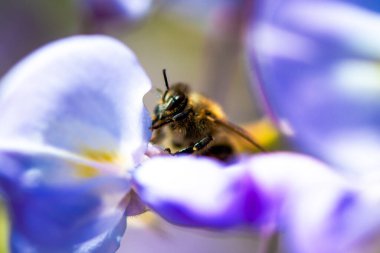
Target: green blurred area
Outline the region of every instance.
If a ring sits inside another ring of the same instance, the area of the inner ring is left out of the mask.
[[[257,119],[259,114],[256,105],[257,103],[252,100],[252,94],[249,86],[250,82],[245,59],[244,53],[239,54],[237,63],[229,78],[231,79],[231,85],[224,87],[219,87],[218,84],[212,84],[208,82],[215,73],[209,72],[212,68],[209,64],[215,64],[207,58],[211,56],[211,52],[213,45],[209,43],[212,38],[205,28],[193,23],[189,23],[187,19],[184,19],[171,13],[158,13],[148,19],[133,30],[126,33],[116,35],[121,39],[134,51],[152,82],[153,87],[163,88],[163,82],[162,69],[166,68],[168,73],[170,83],[183,82],[189,84],[194,91],[202,93],[221,104],[229,118],[236,123],[247,122]],[[157,98],[152,93],[145,101],[150,109],[157,102]],[[221,90],[224,96],[220,96]],[[230,59],[223,59],[227,61]]]
[[[4,74],[15,64],[26,55],[42,45],[54,40],[73,34],[78,30],[78,17],[72,1],[28,0],[0,0],[0,77]]]
[[[9,229],[9,225],[7,213],[4,204],[0,202],[0,253],[5,253],[9,252],[8,247]]]
[[[139,59],[142,65],[153,82],[153,85],[158,87],[163,85],[162,70],[165,67],[168,71],[169,77],[172,82],[185,81],[198,86],[201,81],[200,75],[201,55],[203,51],[203,42],[204,34],[180,20],[174,20],[164,15],[155,15],[155,17],[148,20],[131,32],[126,34],[122,34],[121,39],[132,49]]]
[[[223,67],[223,62],[229,62],[229,58],[223,58],[218,62],[210,62],[212,48],[217,46],[217,41],[210,45],[210,40],[218,40],[213,35],[212,31],[215,27],[211,25],[211,11],[199,13],[188,6],[187,15],[172,11],[174,2],[170,2],[160,8],[155,8],[151,15],[139,23],[129,26],[109,27],[103,31],[108,34],[124,41],[136,54],[155,87],[162,87],[163,83],[161,71],[166,68],[171,82],[184,82],[189,84],[195,91],[204,93],[219,102],[233,121],[237,123],[252,121],[259,114],[255,104],[252,100],[249,77],[243,52],[239,54],[235,69],[230,73],[226,73],[223,68],[219,74],[209,70],[218,69],[218,63]],[[51,41],[72,35],[84,33],[83,16],[79,8],[79,0],[72,1],[26,0],[0,0],[0,36],[1,40],[0,51],[0,75],[4,74],[12,65],[37,48]],[[225,75],[222,79],[230,79],[231,85],[218,87],[218,84],[210,83],[214,75]],[[155,102],[154,98],[151,103]]]

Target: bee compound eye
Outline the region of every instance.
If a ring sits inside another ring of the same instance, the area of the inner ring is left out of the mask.
[[[179,106],[181,103],[183,99],[182,100],[181,96],[177,95],[178,96],[174,96],[170,97],[169,101],[168,102],[167,108],[165,109],[170,110],[171,110]]]

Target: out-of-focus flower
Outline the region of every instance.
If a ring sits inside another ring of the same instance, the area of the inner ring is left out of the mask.
[[[354,178],[358,177],[373,180],[379,180],[380,170],[380,130],[379,126],[380,112],[380,10],[379,4],[372,1],[352,1],[283,0],[279,1],[256,1],[256,15],[248,43],[251,47],[250,55],[254,68],[258,67],[262,91],[277,123],[302,151],[316,156],[331,164],[337,169]]]
[[[11,252],[113,252],[117,249],[126,225],[125,216],[141,212],[143,208],[132,191],[128,170],[141,162],[149,137],[147,126],[147,117],[142,101],[143,95],[150,89],[150,82],[132,52],[119,42],[104,36],[78,36],[52,43],[35,52],[12,69],[2,80],[0,94],[1,120],[0,133],[0,188],[8,209],[11,220]]]
[[[84,17],[84,22],[86,22],[89,29],[96,31],[102,30],[106,25],[126,24],[131,25],[140,20],[148,14],[151,9],[153,2],[152,0],[81,0],[76,4],[78,4],[82,14]]]
[[[242,158],[239,162],[228,165],[204,158],[194,157],[158,157],[145,162],[129,177],[126,170],[140,163],[149,137],[145,125],[147,118],[142,107],[142,97],[150,85],[134,56],[120,44],[103,37],[82,37],[53,44],[30,57],[12,71],[3,81],[0,96],[1,115],[0,140],[0,185],[9,209],[12,221],[12,247],[15,252],[111,252],[116,249],[125,228],[125,216],[140,211],[139,204],[131,190],[131,181],[143,200],[154,210],[171,222],[185,226],[222,229],[244,226],[264,233],[276,231],[282,232],[285,244],[290,252],[308,253],[375,252],[379,248],[375,240],[379,238],[380,222],[377,211],[380,205],[380,192],[378,184],[361,181],[354,182],[313,158],[289,153],[266,154]],[[287,61],[283,71],[279,66],[271,71],[276,62],[264,57],[269,52],[281,52],[292,59],[310,52],[298,45],[297,50],[285,50],[288,41],[297,42],[284,36],[284,49],[269,48],[270,44],[254,44],[267,47],[254,47],[260,59],[260,69],[264,74],[264,83],[278,95],[275,84],[283,79],[282,92],[305,92],[300,85],[295,88],[287,85],[289,80],[296,81],[298,65]],[[346,48],[326,53],[321,46],[322,57],[314,64],[308,65],[306,73],[318,72],[310,80],[331,80],[324,75],[325,66],[330,67],[336,55],[345,60]],[[260,12],[258,17],[272,17],[269,10],[278,4],[283,7],[311,4],[325,11],[316,1],[295,1],[281,1],[257,2]],[[281,105],[285,106],[284,112],[307,110],[311,113],[316,112],[306,105],[297,110],[292,99],[290,104],[273,101],[275,110]],[[299,135],[290,118],[285,121],[304,147],[308,145],[308,135]],[[345,11],[347,6],[337,1],[322,1],[329,7]],[[255,23],[259,35],[267,25],[277,33],[277,28],[270,23]],[[319,45],[318,37],[308,36],[309,41],[316,49]],[[286,102],[282,96],[268,96],[269,102],[276,98]],[[327,37],[326,43],[334,45],[333,37]],[[320,129],[326,129],[329,122],[324,121]],[[363,19],[371,12],[366,9]],[[340,105],[335,111],[347,108]],[[365,2],[368,9],[371,3]],[[262,35],[254,39],[263,39]],[[266,70],[274,76],[267,75]]]

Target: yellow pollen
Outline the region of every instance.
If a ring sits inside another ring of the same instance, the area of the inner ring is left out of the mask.
[[[114,152],[99,150],[86,149],[81,152],[81,155],[86,158],[93,161],[103,163],[115,164],[117,162],[118,158],[117,154]],[[94,177],[98,175],[99,175],[99,169],[93,167],[90,165],[78,164],[75,166],[77,173],[79,177],[87,178]]]

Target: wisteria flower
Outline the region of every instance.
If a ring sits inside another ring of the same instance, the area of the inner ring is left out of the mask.
[[[130,25],[144,18],[148,14],[151,9],[153,2],[152,0],[80,0],[76,3],[80,10],[85,22],[87,22],[88,29],[98,30],[102,30],[105,26],[109,25],[124,24]]]
[[[31,56],[15,68],[3,79],[0,94],[1,115],[0,140],[0,186],[12,218],[12,234],[11,243],[13,252],[114,252],[125,229],[125,215],[139,213],[144,208],[138,198],[167,220],[177,225],[217,229],[245,227],[266,235],[275,232],[281,232],[285,249],[290,252],[303,253],[375,252],[379,250],[380,220],[377,215],[380,204],[380,191],[378,181],[355,180],[340,171],[349,170],[351,156],[343,156],[322,141],[335,145],[333,132],[341,134],[345,132],[362,134],[365,129],[376,129],[376,103],[373,98],[370,107],[365,100],[355,106],[364,104],[363,118],[359,118],[359,110],[352,110],[349,119],[373,119],[362,124],[345,123],[341,113],[347,113],[351,100],[339,99],[340,81],[345,80],[345,75],[332,75],[329,69],[335,70],[337,59],[377,59],[372,47],[359,47],[376,33],[365,33],[377,19],[376,9],[371,9],[371,2],[275,0],[257,3],[255,7],[258,12],[251,41],[254,65],[260,72],[267,100],[279,123],[285,124],[303,149],[325,160],[326,164],[312,157],[287,152],[269,153],[247,157],[237,157],[237,163],[227,164],[206,158],[194,157],[158,157],[142,162],[149,135],[147,128],[148,118],[143,108],[142,97],[150,87],[149,81],[131,52],[121,44],[105,37],[77,37],[54,43]],[[363,28],[359,44],[346,33],[345,25]],[[314,108],[315,98],[324,98],[317,105],[329,104],[327,117]],[[326,133],[318,143],[310,142],[313,131]],[[358,154],[368,154],[367,140]],[[272,37],[276,43],[258,43]],[[346,11],[351,15],[357,15],[350,24]],[[369,175],[366,163],[364,172],[356,175]],[[329,26],[318,26],[328,21],[330,17]],[[129,175],[128,169],[139,167]],[[347,140],[339,135],[340,141]]]
[[[282,129],[290,135],[292,141],[303,151],[321,158],[351,177],[366,177],[370,179],[374,173],[378,174],[380,163],[380,135],[378,123],[380,116],[379,90],[380,82],[379,60],[380,56],[380,9],[377,3],[370,1],[285,1],[258,1],[253,31],[250,41],[251,59],[257,63],[262,81],[262,90],[266,97],[271,111]]]
[[[282,233],[285,248],[290,252],[365,252],[373,249],[373,244],[378,240],[380,224],[377,213],[380,203],[380,193],[377,186],[372,187],[354,184],[334,172],[326,165],[309,157],[288,153],[276,153],[274,154],[258,155],[230,166],[205,158],[184,157],[171,159],[155,158],[145,162],[141,168],[135,172],[135,180],[139,186],[140,197],[154,210],[172,223],[184,226],[219,229],[247,227],[259,232],[265,237],[275,231]]]
[[[378,211],[380,204],[378,140],[378,117],[379,105],[376,99],[378,94],[379,18],[379,7],[370,1],[273,0],[269,1],[256,1],[252,33],[248,39],[252,67],[259,72],[263,92],[273,117],[303,152],[314,155],[326,163],[311,157],[284,152],[258,155],[241,159],[235,164],[227,165],[204,158],[155,158],[143,164],[134,174],[134,180],[138,188],[140,196],[151,208],[173,223],[188,226],[222,229],[245,226],[265,234],[271,231],[280,231],[286,252],[310,253],[379,252],[380,222]]]
[[[51,43],[35,52],[13,68],[1,81],[0,102],[0,188],[8,208],[11,221],[11,252],[113,252],[118,248],[121,236],[124,232],[126,225],[125,216],[141,212],[144,208],[131,189],[131,182],[128,170],[141,162],[150,136],[148,129],[148,117],[142,102],[143,95],[150,89],[150,82],[132,52],[121,43],[113,39],[102,36],[78,36]]]

